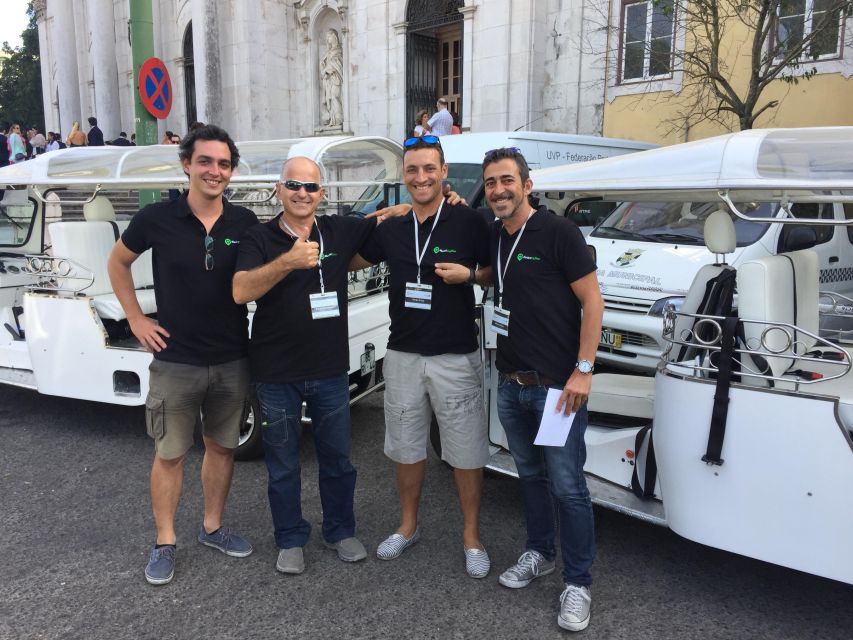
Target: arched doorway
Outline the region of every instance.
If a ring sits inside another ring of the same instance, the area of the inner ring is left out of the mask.
[[[454,112],[461,122],[462,90],[462,60],[463,15],[457,10],[464,6],[464,0],[409,0],[406,15],[408,25],[407,29],[406,126],[408,135],[414,125],[415,114],[422,109],[434,112],[437,99],[442,96],[448,99],[450,111]]]
[[[187,121],[187,130],[192,122],[197,121],[194,63],[192,21],[190,21],[186,27],[183,39],[183,54],[185,108]]]

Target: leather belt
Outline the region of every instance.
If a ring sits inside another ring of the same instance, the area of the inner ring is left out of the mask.
[[[560,384],[556,381],[541,375],[535,371],[517,371],[503,375],[523,386],[554,386]]]

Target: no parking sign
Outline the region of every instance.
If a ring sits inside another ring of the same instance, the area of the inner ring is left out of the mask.
[[[138,88],[142,104],[151,115],[158,119],[165,119],[170,112],[172,101],[172,88],[168,72],[162,60],[153,57],[146,60],[141,66],[138,78]]]

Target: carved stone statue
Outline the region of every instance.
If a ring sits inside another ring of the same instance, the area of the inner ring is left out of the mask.
[[[339,37],[336,31],[332,29],[327,29],[325,36],[327,48],[326,53],[320,60],[320,76],[322,84],[321,107],[321,125],[325,127],[341,127],[343,123],[342,88],[343,84],[343,53]]]

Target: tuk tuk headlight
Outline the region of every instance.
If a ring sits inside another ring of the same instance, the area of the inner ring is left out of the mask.
[[[670,297],[662,298],[654,302],[647,314],[652,317],[663,317],[665,308],[667,304],[672,304],[675,311],[679,311],[683,304],[685,298],[682,296],[674,296]]]

